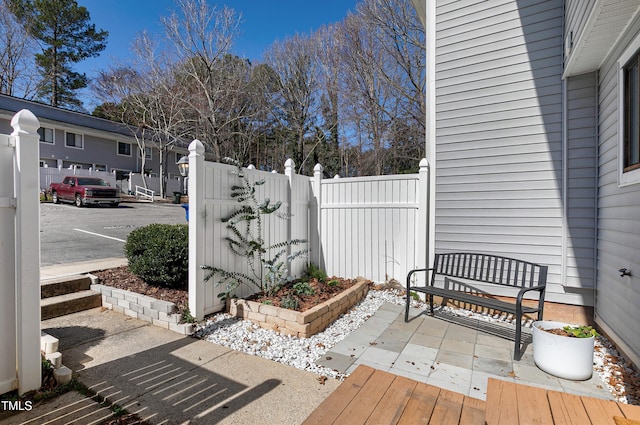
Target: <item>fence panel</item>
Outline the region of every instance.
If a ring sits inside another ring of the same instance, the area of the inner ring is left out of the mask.
[[[0,341],[3,341],[0,345],[0,394],[13,390],[16,383],[16,333],[15,322],[16,318],[15,297],[15,230],[14,226],[15,216],[15,209],[13,163],[14,148],[9,145],[9,135],[0,135]]]
[[[418,193],[420,181],[418,174],[395,176],[363,177],[322,180],[320,214],[321,226],[320,243],[323,253],[324,267],[328,274],[347,277],[363,276],[377,282],[382,282],[394,278],[402,283],[408,271],[417,266],[422,250],[418,247],[427,241],[419,240],[420,236],[416,234],[420,205]]]
[[[17,388],[20,394],[39,388],[41,384],[40,331],[40,238],[39,183],[38,173],[39,151],[38,120],[29,110],[21,110],[10,120],[14,131],[10,136],[0,134],[0,342],[0,394]]]
[[[267,198],[272,202],[283,201],[278,213],[263,216],[262,235],[267,246],[292,239],[306,239],[308,243],[291,247],[290,252],[309,248],[309,255],[295,260],[290,266],[290,274],[295,277],[303,273],[309,260],[320,264],[329,274],[352,278],[360,275],[380,283],[393,278],[402,282],[409,270],[418,267],[425,267],[427,255],[427,210],[428,166],[424,160],[417,175],[388,176],[321,180],[322,166],[316,165],[314,178],[294,174],[294,163],[289,159],[285,165],[285,176],[251,169],[242,169],[250,183],[262,179],[266,182],[256,188],[255,196],[259,202]],[[189,216],[190,269],[189,274],[189,304],[192,314],[199,317],[225,308],[216,295],[225,289],[216,285],[218,278],[204,284],[203,265],[251,275],[261,267],[257,263],[253,270],[245,259],[232,253],[223,239],[231,235],[222,219],[237,209],[240,204],[231,197],[231,186],[243,184],[236,167],[204,161],[204,146],[198,141],[193,141],[189,148]],[[250,295],[257,289],[244,287],[235,294],[242,298]],[[274,249],[266,255],[271,258],[278,250]]]
[[[117,187],[115,174],[103,171],[75,168],[66,168],[40,167],[40,189],[44,190],[48,189],[51,183],[60,183],[65,176],[73,175],[84,176],[89,176],[101,178],[113,187]]]

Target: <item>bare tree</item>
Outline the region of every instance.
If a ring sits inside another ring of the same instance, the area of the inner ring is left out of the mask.
[[[177,0],[178,10],[162,20],[166,35],[172,46],[175,59],[180,65],[178,72],[181,83],[189,87],[189,92],[185,99],[195,121],[194,129],[198,138],[212,149],[215,160],[219,161],[228,154],[223,144],[234,136],[238,136],[236,140],[243,141],[239,123],[253,112],[247,106],[247,98],[243,90],[251,74],[248,62],[229,54],[233,41],[237,35],[240,19],[232,9],[212,7],[204,0]]]
[[[171,151],[176,144],[184,140],[191,130],[193,119],[187,113],[186,94],[187,87],[176,79],[176,65],[166,51],[161,51],[158,47],[158,43],[143,32],[137,37],[132,46],[132,50],[136,59],[128,65],[116,67],[100,74],[95,86],[95,90],[100,99],[113,105],[107,113],[129,127],[137,141],[144,175],[145,148],[149,146],[157,148],[160,155],[160,167],[161,189],[160,196],[165,196],[167,175],[167,153]]]
[[[420,146],[424,146],[424,140],[426,117],[426,104],[425,91],[426,77],[425,73],[426,57],[426,49],[425,34],[415,10],[408,0],[365,0],[358,4],[357,10],[369,24],[378,29],[375,33],[384,52],[395,61],[395,66],[387,70],[383,69],[383,75],[388,83],[392,86],[398,101],[398,110],[400,125],[396,126],[398,130],[394,139],[397,144],[405,144],[415,156],[416,151],[415,146],[411,146],[411,139],[420,139]],[[417,164],[423,154],[418,154],[418,158],[414,158]],[[398,152],[397,146],[394,153],[406,154],[407,152]],[[405,140],[398,140],[399,136]]]
[[[273,111],[280,124],[291,131],[293,138],[292,142],[293,159],[298,167],[298,173],[304,173],[305,167],[308,157],[305,150],[305,142],[309,136],[313,135],[312,131],[319,113],[318,90],[318,66],[310,38],[298,34],[282,42],[276,41],[265,54],[266,62],[275,72],[278,76],[278,98],[273,99]]]
[[[34,57],[37,45],[35,41],[22,25],[18,23],[15,17],[9,10],[4,0],[0,0],[0,93],[12,96],[30,98],[35,94],[37,74],[35,67]]]
[[[339,42],[335,35],[339,32],[339,24],[332,24],[321,28],[312,36],[315,47],[315,54],[319,69],[320,111],[322,118],[323,144],[318,155],[318,162],[323,164],[326,175],[332,176],[338,173],[346,176],[346,170],[340,157],[340,97],[344,95],[344,87],[342,83],[341,66],[341,58],[339,52]]]

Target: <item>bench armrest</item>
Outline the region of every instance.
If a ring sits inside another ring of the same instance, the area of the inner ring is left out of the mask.
[[[526,288],[520,289],[517,295],[517,305],[520,306],[522,305],[522,301],[525,293],[529,292],[530,291],[536,291],[540,292],[539,304],[543,304],[544,300],[544,295],[546,287],[546,285],[541,285],[528,288]],[[543,307],[540,305],[540,309],[541,308]]]
[[[406,284],[407,292],[410,288],[410,283],[411,277],[414,273],[419,272],[426,272],[434,270],[433,268],[422,268],[418,269],[415,269],[410,271],[407,276]],[[427,275],[427,282],[430,282],[428,274]]]

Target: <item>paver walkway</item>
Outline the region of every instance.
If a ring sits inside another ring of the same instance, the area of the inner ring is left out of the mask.
[[[361,364],[483,400],[486,399],[488,377],[535,386],[547,389],[608,399],[612,399],[611,394],[596,373],[588,381],[570,381],[554,377],[543,372],[536,367],[533,358],[533,348],[531,344],[524,345],[521,361],[513,361],[513,341],[491,335],[480,329],[487,325],[485,321],[472,320],[471,325],[475,323],[476,329],[421,314],[420,310],[412,309],[409,323],[404,323],[404,307],[386,303],[363,325],[334,347],[315,363],[350,374]]]

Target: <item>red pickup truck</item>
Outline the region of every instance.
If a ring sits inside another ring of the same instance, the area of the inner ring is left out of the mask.
[[[50,186],[53,202],[57,204],[63,201],[73,202],[78,208],[86,205],[105,204],[116,207],[120,204],[120,198],[117,189],[109,186],[103,179],[92,177],[66,176],[62,183],[52,183]]]

